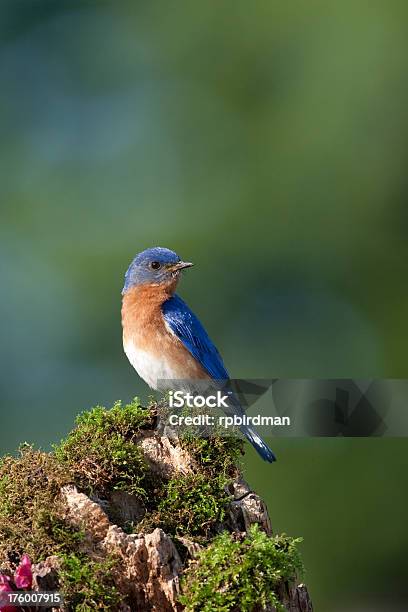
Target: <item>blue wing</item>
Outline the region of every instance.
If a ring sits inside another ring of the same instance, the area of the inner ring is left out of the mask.
[[[217,349],[212,342],[204,328],[198,319],[185,303],[179,296],[175,295],[162,304],[162,310],[165,321],[179,339],[188,350],[209,374],[212,378],[221,380],[230,379],[221,357]]]
[[[229,376],[219,353],[199,320],[180,297],[175,295],[162,305],[162,310],[165,322],[188,350],[214,380],[228,380]],[[272,451],[255,431],[247,425],[242,425],[240,429],[264,460],[271,462],[275,461],[275,457]],[[231,409],[223,410],[228,414],[243,414],[243,410],[234,393],[230,391]]]

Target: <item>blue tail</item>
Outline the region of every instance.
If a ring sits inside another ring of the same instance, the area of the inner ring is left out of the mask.
[[[272,450],[268,446],[262,439],[255,430],[246,425],[241,425],[240,429],[247,439],[252,445],[263,459],[271,463],[277,460]]]

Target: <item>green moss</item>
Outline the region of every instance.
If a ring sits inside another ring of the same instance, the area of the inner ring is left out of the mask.
[[[66,545],[70,546],[73,540],[80,537],[77,531],[64,525],[63,532],[61,522],[62,510],[58,496],[61,487],[69,482],[69,477],[53,455],[35,450],[30,445],[22,445],[19,457],[5,456],[0,465],[0,562],[6,563],[9,554],[20,554],[26,551],[34,560],[40,560],[51,554],[56,554]],[[56,538],[58,529],[60,532]]]
[[[149,512],[141,522],[135,526],[134,531],[148,531],[160,526],[167,534],[192,536],[198,541],[206,541],[217,533],[231,499],[228,493],[228,486],[239,473],[237,463],[243,451],[243,442],[238,438],[212,436],[208,438],[199,438],[190,431],[183,434],[178,443],[190,453],[194,462],[194,473],[187,475],[179,476],[157,484],[151,497],[155,503],[149,507]]]
[[[167,533],[173,535],[180,535],[199,536],[207,538],[214,534],[214,527],[224,519],[225,510],[230,500],[230,498],[224,489],[229,481],[221,474],[216,477],[209,479],[207,475],[202,473],[197,473],[173,478],[166,484],[160,494],[160,500],[156,511],[150,514],[136,529],[148,530],[159,526]]]
[[[84,557],[84,533],[66,523],[63,504],[59,494],[61,487],[67,484],[74,484],[85,493],[102,497],[107,501],[109,515],[115,511],[112,493],[118,489],[137,497],[147,512],[142,521],[132,526],[133,531],[149,531],[160,526],[167,534],[190,537],[206,546],[198,562],[190,565],[183,582],[184,602],[188,611],[252,610],[268,601],[280,609],[274,591],[279,582],[293,577],[301,566],[295,545],[298,541],[283,537],[269,538],[255,527],[246,537],[237,539],[226,533],[219,535],[230,502],[229,485],[239,474],[239,459],[243,451],[243,442],[239,438],[214,435],[204,439],[189,431],[182,434],[180,444],[192,455],[191,474],[171,478],[159,477],[149,471],[138,442],[143,429],[154,429],[157,421],[157,403],[146,409],[136,400],[124,406],[118,401],[110,410],[100,406],[83,413],[77,418],[74,430],[49,454],[24,444],[17,457],[6,456],[0,460],[0,564],[11,571],[21,553],[27,553],[35,563],[51,555],[57,555],[61,561],[60,587],[72,611],[83,612],[98,609],[117,610],[119,599],[114,584],[115,559],[96,560]]]
[[[56,555],[62,560],[61,587],[73,610],[116,609],[117,594],[112,581],[112,568],[114,560],[98,562],[84,558],[83,552],[84,533],[65,522],[65,509],[59,494],[62,486],[73,483],[85,492],[111,493],[115,489],[121,489],[138,496],[147,495],[142,485],[147,469],[141,451],[136,442],[141,429],[146,427],[152,428],[155,418],[154,409],[142,409],[137,400],[123,407],[117,402],[110,411],[100,406],[78,416],[76,427],[52,454],[36,450],[26,444],[22,446],[18,457],[6,456],[0,460],[0,566],[12,568],[14,560],[26,552],[35,563],[51,555]]]
[[[109,410],[99,406],[78,416],[76,422],[76,428],[54,450],[57,460],[64,465],[79,488],[89,494],[106,495],[113,490],[118,489],[143,497],[146,493],[143,484],[147,471],[147,467],[140,449],[136,444],[141,428],[152,428],[154,421],[154,413],[141,406],[136,398],[132,403],[122,406],[119,401]]]
[[[116,610],[121,600],[120,594],[115,587],[112,572],[116,563],[115,559],[109,559],[99,562],[90,560],[83,555],[73,553],[61,557],[61,567],[59,574],[60,588],[64,594],[65,602],[71,611],[80,612],[92,612],[96,610]]]
[[[210,476],[222,474],[223,476],[232,478],[238,475],[239,471],[240,458],[243,454],[244,442],[240,437],[212,435],[208,437],[200,437],[190,432],[186,432],[180,438],[180,445],[188,451],[193,457],[196,463]]]
[[[279,611],[285,611],[276,594],[276,589],[282,581],[294,579],[297,574],[302,572],[303,568],[297,548],[300,539],[292,539],[283,535],[270,538],[254,524],[246,536],[238,538],[226,532],[216,537],[210,545],[200,553],[198,560],[192,562],[186,572],[182,582],[182,595],[179,599],[185,607],[186,612],[226,612],[230,611],[251,612],[270,603]]]

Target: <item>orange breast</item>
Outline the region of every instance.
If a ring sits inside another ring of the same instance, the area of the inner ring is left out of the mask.
[[[144,351],[157,360],[168,363],[174,372],[174,378],[185,379],[206,379],[210,378],[206,371],[190,353],[179,339],[166,327],[161,309],[162,303],[172,296],[172,288],[161,285],[140,285],[127,291],[123,297],[122,304],[122,321],[124,346],[131,344],[138,350]]]

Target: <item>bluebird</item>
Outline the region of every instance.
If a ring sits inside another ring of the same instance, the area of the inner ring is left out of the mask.
[[[192,266],[192,263],[182,261],[176,253],[166,248],[155,247],[144,250],[135,257],[127,270],[122,295],[122,312],[123,342],[124,350],[130,362],[142,379],[154,390],[168,390],[173,380],[201,380],[228,381],[230,377],[219,353],[199,320],[186,304],[175,292],[183,270]],[[253,428],[243,424],[240,429],[264,460],[271,462],[275,461],[275,455]],[[243,415],[244,412],[237,399],[231,410],[236,414]],[[169,382],[168,388],[165,381]]]

